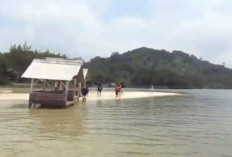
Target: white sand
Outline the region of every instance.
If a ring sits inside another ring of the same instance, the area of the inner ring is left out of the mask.
[[[87,99],[87,101],[107,100],[122,99],[142,98],[149,97],[156,97],[173,96],[178,96],[182,94],[178,93],[173,93],[155,92],[141,92],[125,91],[122,96],[116,97],[114,92],[112,91],[104,91],[101,96],[97,96],[97,92],[95,92],[91,91],[88,96]],[[29,94],[21,93],[0,93],[0,100],[28,100],[29,96]]]
[[[0,89],[0,93],[12,93],[12,90],[6,89]]]
[[[92,101],[101,100],[105,100],[122,99],[126,99],[139,98],[152,97],[156,97],[173,96],[177,96],[181,94],[177,93],[171,93],[155,92],[136,92],[128,91],[124,92],[121,96],[116,97],[115,94],[115,92],[106,91],[104,92],[103,92],[101,96],[97,96],[96,92],[91,92],[88,97],[87,100]]]

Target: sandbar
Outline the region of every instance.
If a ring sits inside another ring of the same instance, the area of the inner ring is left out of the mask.
[[[132,99],[139,98],[154,97],[158,97],[175,96],[179,96],[183,94],[179,93],[175,93],[157,92],[152,92],[130,91],[126,91],[120,96],[116,97],[114,91],[103,91],[100,97],[99,95],[98,97],[97,92],[93,91],[90,91],[87,98],[87,101],[91,101],[106,100],[124,99]],[[0,94],[0,100],[28,100],[29,98],[29,94],[27,93],[14,93],[5,92],[1,93]]]

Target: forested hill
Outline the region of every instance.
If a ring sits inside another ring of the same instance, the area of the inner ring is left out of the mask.
[[[197,58],[193,56],[180,51],[169,52],[164,50],[157,50],[146,48],[141,48],[130,51],[121,54],[115,52],[108,58],[95,57],[83,65],[89,68],[89,79],[93,82],[101,81],[105,83],[114,82],[125,82],[127,86],[148,86],[152,85],[156,86],[172,88],[232,88],[232,70],[220,65],[215,65]],[[12,45],[8,52],[0,53],[0,84],[5,84],[9,82],[16,82],[25,81],[20,79],[21,74],[25,71],[34,58],[59,57],[66,58],[66,56],[59,53],[55,53],[32,50],[26,43],[23,45]]]
[[[157,50],[146,48],[140,48],[120,54],[116,52],[112,54],[109,58],[96,57],[90,60],[89,62],[84,65],[89,68],[90,73],[90,78],[92,81],[113,82],[111,81],[117,82],[124,81],[128,85],[134,85],[138,86],[151,85],[166,87],[171,88],[232,88],[232,70],[224,67],[225,66],[212,64],[207,61],[203,61],[202,59],[199,59],[193,55],[190,55],[180,51],[176,51],[170,52],[163,50]]]

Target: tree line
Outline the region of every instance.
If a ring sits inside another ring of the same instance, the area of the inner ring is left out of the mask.
[[[42,59],[48,57],[54,57],[65,58],[68,56],[58,53],[53,53],[48,51],[50,50],[44,51],[32,50],[31,46],[26,43],[22,44],[21,46],[21,44],[17,45],[16,44],[11,46],[9,50],[9,52],[0,53],[0,84],[6,84],[10,82],[19,82],[23,80],[20,77],[30,64],[31,63],[33,59],[37,58]]]
[[[89,68],[89,79],[92,83],[101,81],[102,83],[119,82],[125,82],[127,86],[150,86],[152,85],[167,88],[232,88],[232,70],[227,68],[222,65],[216,65],[198,58],[194,55],[190,55],[181,51],[177,51],[169,52],[165,50],[157,50],[143,47],[120,54],[117,52],[112,53],[111,57],[105,58],[98,56],[92,59],[88,62],[84,63],[84,67]],[[38,51],[33,49],[25,43],[22,45],[12,45],[9,50],[9,52],[1,53],[0,51],[0,84],[6,84],[10,82],[19,82],[23,80],[20,77],[30,64],[34,58],[43,59],[47,57],[52,57],[67,58],[67,56],[63,54],[46,51]]]

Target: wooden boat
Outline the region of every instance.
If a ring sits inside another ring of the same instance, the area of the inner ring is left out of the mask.
[[[85,80],[88,70],[89,69],[82,69],[83,61],[82,59],[71,59],[49,58],[44,59],[34,59],[22,76],[23,78],[27,78],[31,79],[31,90],[29,98],[29,107],[35,107],[35,105],[39,104],[43,107],[67,107],[74,104],[78,101],[78,99],[81,95],[81,86],[85,86]]]

